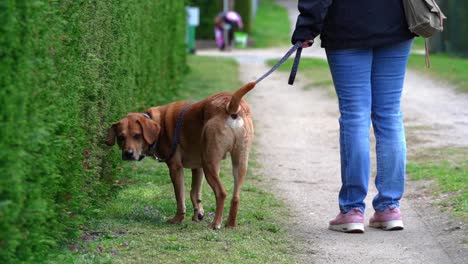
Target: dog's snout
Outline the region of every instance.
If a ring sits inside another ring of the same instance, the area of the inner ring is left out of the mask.
[[[130,149],[129,150],[125,150],[123,154],[124,161],[125,160],[130,160],[134,159],[134,151]]]

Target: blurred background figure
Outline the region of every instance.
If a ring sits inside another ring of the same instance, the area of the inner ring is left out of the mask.
[[[231,47],[234,37],[234,33],[236,30],[243,29],[243,24],[241,16],[237,12],[233,11],[229,11],[225,12],[221,12],[215,17],[214,24],[214,30],[215,38],[217,46],[220,50],[224,50],[228,47]]]

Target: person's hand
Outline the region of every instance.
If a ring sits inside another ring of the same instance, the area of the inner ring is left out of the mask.
[[[307,40],[302,43],[302,48],[307,48],[311,46],[312,46],[312,45],[314,42],[314,40]]]

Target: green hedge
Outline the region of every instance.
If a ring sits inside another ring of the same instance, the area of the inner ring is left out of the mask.
[[[252,7],[252,0],[237,0],[233,3],[235,3],[234,8],[241,16],[243,20],[244,26],[243,32],[244,31],[250,33],[252,29],[252,16],[253,12]]]
[[[117,120],[128,111],[139,111],[147,107],[167,101],[177,90],[179,77],[185,69],[185,14],[183,1],[152,0],[130,1],[104,0],[94,1],[86,0],[1,0],[0,8],[0,263],[30,262],[39,263],[50,249],[63,244],[80,233],[80,227],[106,202],[116,185],[116,180],[124,177],[118,150],[106,147],[102,143],[110,123]]]

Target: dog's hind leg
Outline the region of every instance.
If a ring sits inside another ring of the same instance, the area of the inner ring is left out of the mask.
[[[201,202],[203,175],[203,171],[200,167],[196,169],[192,169],[192,181],[190,195],[194,210],[194,214],[192,218],[192,221],[198,222],[204,219],[204,212],[203,207]]]
[[[228,218],[227,220],[226,227],[236,227],[236,221],[237,215],[240,199],[240,191],[247,173],[248,154],[248,150],[242,149],[244,150],[235,150],[231,152],[232,166],[232,171],[234,179],[234,187],[233,196],[231,201],[231,205]]]
[[[182,222],[185,217],[186,212],[184,192],[184,178],[183,167],[179,165],[175,164],[169,164],[170,175],[173,185],[177,203],[177,211],[175,216],[167,222],[174,224],[178,224]]]
[[[224,203],[226,198],[226,191],[222,185],[221,181],[219,177],[219,168],[221,159],[217,160],[203,161],[203,170],[208,183],[214,191],[216,200],[216,208],[215,215],[213,221],[209,226],[213,229],[220,229],[221,227],[222,220],[224,207]]]
[[[222,222],[225,199],[227,194],[219,177],[220,168],[220,164],[227,151],[233,143],[229,136],[230,131],[224,125],[225,120],[213,118],[205,124],[202,136],[202,144],[203,148],[202,153],[202,165],[206,180],[214,192],[216,200],[216,209],[213,221],[209,226],[213,229],[220,229]]]

